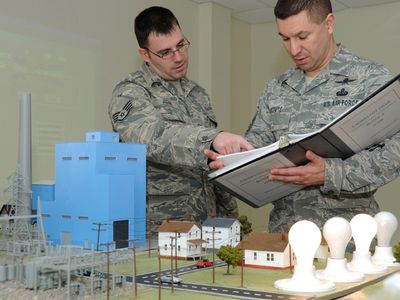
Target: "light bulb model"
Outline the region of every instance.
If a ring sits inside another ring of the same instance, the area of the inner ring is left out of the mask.
[[[323,231],[323,235],[328,244],[330,252],[330,257],[328,258],[326,268],[323,270],[317,270],[316,274],[318,278],[323,279],[330,280],[334,282],[356,282],[364,279],[364,275],[359,272],[353,272],[348,269],[347,264],[347,260],[345,257],[345,252],[347,245],[352,237],[352,233],[350,223],[345,219],[341,217],[333,217],[324,224]]]
[[[318,279],[315,274],[315,269],[313,262],[315,254],[321,242],[321,233],[319,228],[312,222],[306,220],[302,220],[295,223],[291,228],[288,235],[289,242],[296,257],[296,263],[294,267],[294,273],[292,277],[293,278],[283,279],[275,281],[275,287],[286,291],[307,292],[316,292],[329,291],[335,289],[335,284],[330,281]]]
[[[373,264],[371,258],[371,254],[369,250],[370,245],[373,239],[377,232],[377,224],[374,218],[369,215],[365,214],[358,214],[353,217],[350,222],[352,233],[353,238],[355,243],[355,249],[352,260],[348,266],[351,271],[360,272],[367,274],[377,274],[385,272],[388,269],[384,266],[380,266]]]
[[[375,252],[372,258],[372,262],[377,265],[392,266],[400,265],[394,262],[397,260],[395,259],[391,245],[391,240],[394,234],[398,227],[398,223],[397,219],[394,214],[386,211],[383,211],[376,214],[374,218],[377,224],[377,245],[375,248]]]

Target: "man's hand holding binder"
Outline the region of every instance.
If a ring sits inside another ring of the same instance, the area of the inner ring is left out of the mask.
[[[310,161],[305,165],[293,167],[281,168],[275,168],[271,169],[268,178],[271,181],[278,181],[282,182],[308,186],[313,185],[321,185],[324,183],[325,175],[325,162],[324,158],[320,157],[310,150],[306,151],[306,158]]]

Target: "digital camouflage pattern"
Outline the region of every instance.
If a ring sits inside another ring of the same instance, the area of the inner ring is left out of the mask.
[[[279,140],[280,136],[295,133],[299,134],[312,132],[326,125],[339,115],[366,97],[389,80],[391,76],[386,68],[369,60],[356,56],[345,47],[339,44],[338,50],[328,66],[313,80],[307,81],[302,70],[296,67],[291,69],[273,80],[267,85],[260,98],[256,114],[246,134],[246,138],[256,147],[262,147]],[[345,160],[339,159],[326,159],[325,182],[324,186],[316,186],[308,187],[278,200],[273,203],[274,207],[270,214],[269,231],[274,232],[287,232],[289,226],[302,219],[306,219],[314,222],[321,228],[328,219],[335,216],[341,216],[349,220],[357,213],[368,213],[373,215],[379,211],[379,207],[374,198],[375,189],[399,176],[400,164],[400,135],[396,134],[393,138],[371,149],[363,151]]]
[[[212,213],[217,212],[218,216],[237,217],[237,202],[228,194],[219,190],[207,181],[208,164],[203,150],[210,147],[212,141],[218,132],[216,119],[212,109],[209,97],[205,90],[192,81],[185,78],[181,80],[181,89],[176,85],[161,78],[144,63],[140,70],[130,74],[115,87],[109,107],[109,114],[114,130],[120,133],[123,142],[147,144],[147,208],[148,218],[154,230],[165,218],[169,217],[174,220],[193,220],[199,222],[204,220]]]

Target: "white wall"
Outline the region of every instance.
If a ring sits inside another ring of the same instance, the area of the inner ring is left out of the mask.
[[[251,60],[251,42],[252,38],[251,29],[251,25],[240,21],[236,19],[232,19],[231,52],[231,121],[231,131],[242,135],[248,125],[254,113],[256,98],[251,96],[251,87],[252,83],[251,76],[252,67]]]
[[[259,250],[245,250],[245,264],[247,265],[260,266],[276,268],[286,268],[290,266],[289,247],[285,247],[287,248],[282,252],[265,251]],[[267,255],[269,255],[270,260],[267,260]],[[254,259],[254,253],[256,253],[256,259]],[[273,260],[271,260],[271,255],[273,255]]]
[[[231,22],[230,9],[211,3],[204,3],[199,5],[199,42],[197,46],[199,51],[199,59],[198,72],[199,76],[198,81],[209,93],[218,122],[219,129],[230,130],[231,124],[230,102],[231,102]]]

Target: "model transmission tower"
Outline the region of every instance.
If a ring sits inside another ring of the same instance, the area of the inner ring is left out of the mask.
[[[38,217],[32,214],[32,194],[31,190],[32,184],[32,169],[31,132],[31,101],[29,93],[21,93],[20,98],[20,115],[19,138],[18,163],[15,172],[9,176],[9,186],[5,191],[9,195],[9,204],[8,218],[11,226],[13,238],[12,249],[7,250],[12,251],[14,256],[18,256],[32,254],[32,250],[37,248],[38,244],[34,245],[33,240],[39,239],[40,250],[44,246],[43,241],[44,234],[34,234],[33,218]],[[41,222],[41,218],[39,218],[38,222]],[[38,226],[39,230],[43,227]]]
[[[24,185],[24,177],[21,173],[19,165],[17,165],[15,172],[8,177],[9,186],[5,189],[5,193],[10,194],[8,203],[10,208],[9,213],[10,220],[12,225],[13,239],[14,242],[25,241],[32,241],[32,213],[27,214],[28,209],[30,209],[30,205],[28,206],[26,202],[26,198],[31,198],[31,190],[27,190]]]

